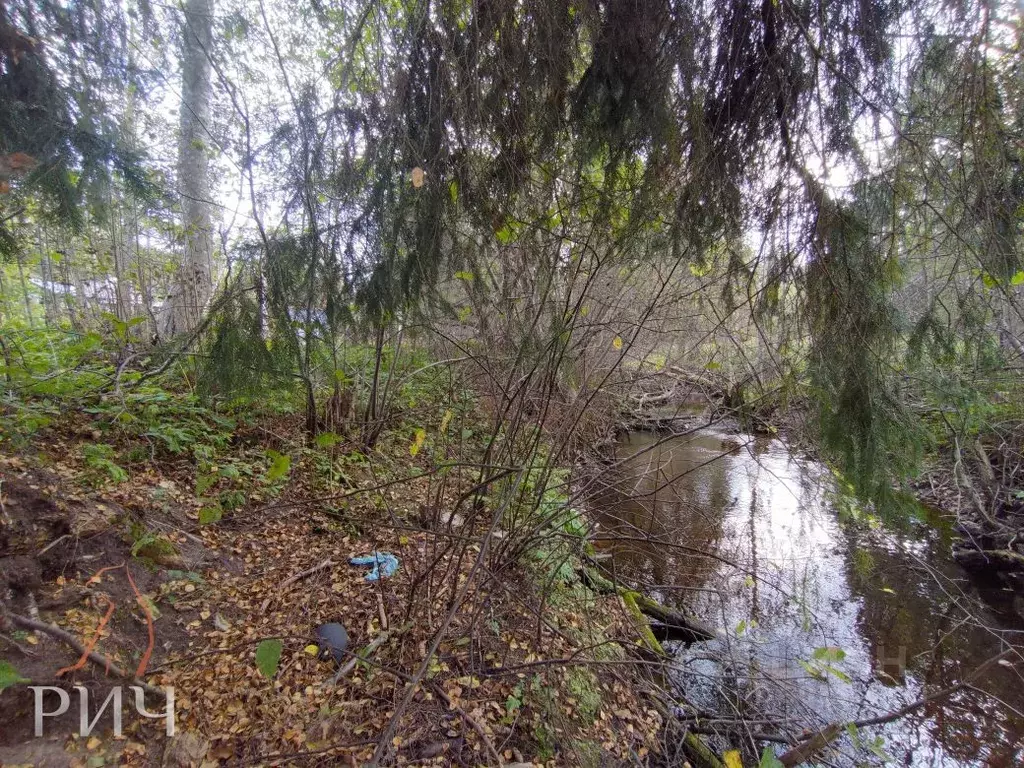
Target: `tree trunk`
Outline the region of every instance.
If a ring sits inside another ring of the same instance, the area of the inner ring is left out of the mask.
[[[180,135],[178,159],[178,180],[184,230],[184,251],[164,316],[163,337],[168,338],[191,331],[198,326],[212,292],[212,234],[208,146],[210,135],[211,70],[212,24],[215,0],[185,0],[182,58],[182,98],[180,114]]]

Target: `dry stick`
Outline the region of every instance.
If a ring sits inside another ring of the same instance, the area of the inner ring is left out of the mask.
[[[379,616],[381,623],[381,629],[385,631],[389,630],[389,623],[384,604],[383,595],[379,589],[375,592],[376,596]]]
[[[432,660],[456,613],[460,607],[486,557],[493,532],[497,529],[507,507],[523,480],[524,470],[520,469],[508,496],[504,502],[495,510],[488,533],[484,536],[478,555],[464,583],[453,600],[445,618],[436,633],[420,666],[406,686],[405,694],[395,710],[379,740],[373,755],[367,766],[378,766],[390,751],[392,743],[400,718],[411,702]]]
[[[332,566],[333,562],[329,557],[319,564],[290,577],[281,583],[278,589],[282,591],[297,582],[319,571]]]
[[[445,703],[449,708],[459,714],[465,722],[471,726],[480,738],[495,766],[501,766],[503,761],[486,732],[478,721],[470,715],[450,698],[440,686],[432,683],[431,688]]]
[[[7,612],[6,616],[15,624],[25,629],[43,632],[63,642],[97,666],[101,667],[118,677],[132,681],[136,685],[141,687],[147,692],[162,697],[166,697],[164,691],[136,678],[96,652],[87,650],[73,635],[57,626],[12,613]]]
[[[323,570],[332,566],[334,562],[329,558],[322,562],[304,571],[298,573],[288,578],[281,583],[277,591],[277,597],[286,589],[295,583],[319,571]],[[261,612],[265,612],[274,598],[269,596],[261,606]]]
[[[412,627],[413,622],[408,622],[394,632],[386,631],[381,632],[377,637],[366,646],[358,652],[344,665],[339,670],[330,680],[327,684],[332,686],[336,684],[353,670],[359,661],[364,661],[392,636],[397,636],[402,634]]]
[[[2,482],[0,480],[0,516],[5,525],[12,525],[13,521],[7,511],[3,501]]]
[[[833,723],[818,731],[810,734],[802,734],[799,738],[803,743],[788,751],[778,758],[781,763],[788,768],[810,760],[823,749],[843,731],[851,725],[857,728],[886,724],[899,719],[922,707],[943,699],[964,688],[970,686],[974,679],[993,666],[1012,654],[1018,653],[1017,649],[1009,648],[987,660],[970,672],[959,682],[935,692],[890,713],[876,717],[864,719],[842,724]]]
[[[42,549],[38,552],[36,556],[38,557],[44,554],[53,547],[62,541],[66,539],[70,538],[71,534],[64,534],[48,544]]]
[[[38,654],[14,640],[14,639],[4,634],[0,634],[0,639],[15,648],[24,655],[35,658]]]

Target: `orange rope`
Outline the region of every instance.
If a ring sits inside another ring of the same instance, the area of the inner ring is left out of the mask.
[[[125,563],[115,566],[109,566],[102,568],[87,580],[86,585],[87,586],[100,582],[102,574],[108,571],[119,569],[125,567]]]
[[[136,595],[136,599],[145,614],[148,633],[148,644],[146,650],[142,656],[136,672],[136,677],[142,679],[149,662],[155,646],[155,637],[154,620],[147,601],[142,595],[138,589],[131,574],[130,569],[126,567],[125,571],[132,588]]]
[[[84,667],[88,659],[89,655],[93,650],[100,637],[102,631],[111,617],[116,607],[114,602],[108,599],[109,606],[105,615],[101,620],[92,638],[85,646],[83,653],[79,659],[74,665],[60,669],[56,672],[56,676],[61,676],[66,673],[78,670]]]

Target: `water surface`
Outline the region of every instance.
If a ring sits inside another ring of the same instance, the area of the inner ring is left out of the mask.
[[[602,474],[594,499],[604,536],[624,539],[605,546],[612,555],[608,565],[620,578],[640,585],[665,603],[684,606],[724,633],[719,640],[672,648],[680,670],[673,680],[686,700],[701,711],[704,726],[740,719],[759,723],[732,731],[719,745],[754,747],[748,732],[797,733],[804,728],[886,714],[954,682],[1011,643],[1024,642],[1010,594],[981,590],[950,560],[948,537],[924,521],[886,527],[836,493],[836,482],[821,463],[793,455],[781,441],[705,430],[674,438],[634,431],[618,443],[615,470]],[[892,724],[862,730],[837,741],[837,749],[821,754],[823,765],[879,764],[878,751],[907,766],[1024,766],[1024,673],[1023,661],[1017,666],[996,666],[968,688]]]

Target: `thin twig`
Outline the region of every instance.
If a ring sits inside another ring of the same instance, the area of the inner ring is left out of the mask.
[[[436,695],[443,700],[448,707],[460,715],[466,723],[470,725],[480,738],[492,761],[494,766],[501,766],[503,761],[486,732],[478,721],[456,704],[445,692],[441,687],[435,684],[431,684],[431,688]]]
[[[293,584],[319,571],[332,566],[334,562],[329,558],[322,562],[304,571],[298,573],[290,577],[281,583],[278,589],[279,592],[282,592]]]

